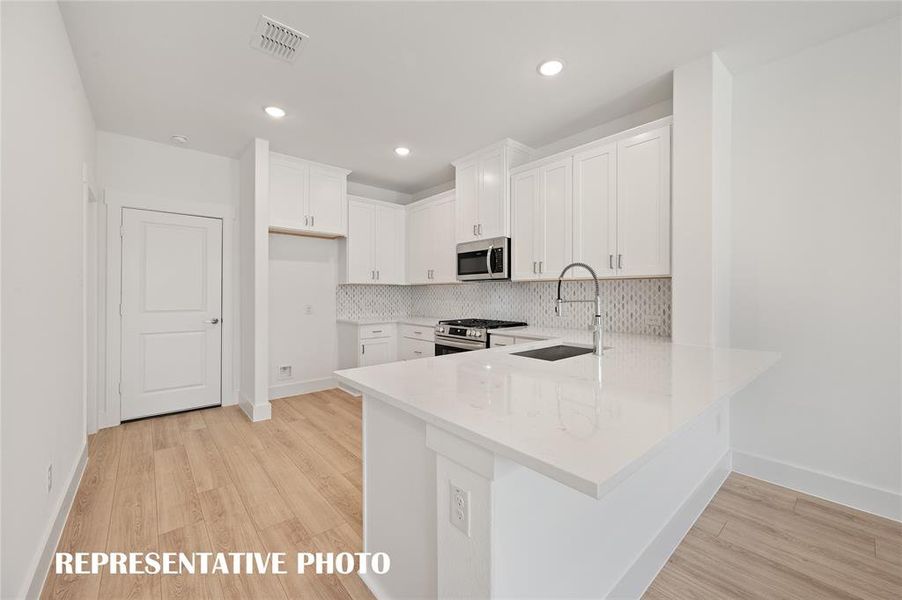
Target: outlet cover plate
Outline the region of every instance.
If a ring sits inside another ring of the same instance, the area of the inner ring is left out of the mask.
[[[452,525],[461,531],[468,537],[470,537],[470,492],[457,485],[453,482],[449,482],[449,519]]]

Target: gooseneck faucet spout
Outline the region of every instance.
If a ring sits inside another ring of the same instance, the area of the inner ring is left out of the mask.
[[[561,313],[562,304],[567,303],[575,303],[594,302],[590,299],[580,300],[563,300],[561,296],[561,287],[564,275],[572,268],[579,267],[586,269],[591,275],[594,281],[595,291],[595,313],[592,326],[594,354],[601,357],[603,349],[602,332],[602,318],[601,316],[602,308],[599,283],[598,278],[593,268],[587,264],[580,262],[575,262],[564,267],[559,276],[557,284],[557,294],[555,306],[555,312],[559,317]]]

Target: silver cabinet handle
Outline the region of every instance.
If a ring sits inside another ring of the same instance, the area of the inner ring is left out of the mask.
[[[413,333],[417,335],[422,335],[422,331],[414,331]]]
[[[617,258],[617,268],[622,270],[623,266],[623,255],[618,253]]]
[[[219,318],[213,318],[205,321],[204,320],[205,323],[215,325],[221,322]]]
[[[414,354],[422,354],[422,351],[416,351],[415,349]]]
[[[375,270],[371,271],[371,280],[375,280]]]
[[[478,224],[477,227],[477,235],[482,235],[482,224]]]
[[[380,276],[380,271],[378,270],[375,271],[376,276],[376,280],[379,280]]]
[[[486,255],[486,260],[487,274],[490,278],[493,277],[491,262],[491,257],[493,249],[493,245],[489,245]]]
[[[474,237],[478,235],[477,232],[477,226],[475,223],[473,226],[473,233]]]
[[[613,254],[609,254],[609,269],[613,270],[614,268],[614,258]]]
[[[540,274],[543,273],[543,261],[539,261],[538,266],[539,264],[539,272]]]
[[[309,226],[309,216],[306,216],[305,214],[305,226]]]
[[[365,353],[365,345],[361,345],[361,354],[364,355]]]
[[[384,331],[382,330],[372,330],[371,334],[372,333],[374,334],[378,333],[382,333]]]
[[[310,224],[311,226],[315,226],[315,216],[311,215],[310,219],[311,223]]]
[[[533,261],[533,272],[534,274],[537,273],[537,265],[536,261]]]

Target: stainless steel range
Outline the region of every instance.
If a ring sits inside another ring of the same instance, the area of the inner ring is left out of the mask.
[[[521,322],[481,319],[441,320],[434,330],[435,336],[435,356],[488,348],[489,332],[495,329],[526,326],[526,322]]]

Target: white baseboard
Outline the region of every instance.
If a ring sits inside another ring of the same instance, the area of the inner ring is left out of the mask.
[[[733,469],[740,473],[859,510],[897,521],[902,521],[902,494],[897,493],[783,462],[756,455],[733,451]]]
[[[348,387],[339,383],[337,387],[346,393],[356,397],[361,397],[362,393],[358,390]]]
[[[728,449],[718,461],[705,478],[682,505],[616,585],[608,596],[609,599],[626,598],[633,599],[642,597],[648,587],[654,580],[695,522],[705,509],[731,472],[731,453]]]
[[[390,597],[379,584],[377,579],[373,575],[370,571],[358,574],[359,577],[377,600],[390,600]]]
[[[30,584],[22,597],[29,598],[39,598],[49,570],[64,527],[87,464],[88,456],[88,447],[86,442],[81,455],[69,480],[65,493],[60,501],[55,518],[45,539],[44,547],[36,559]]]
[[[332,377],[302,381],[274,384],[269,387],[269,399],[271,400],[293,396],[335,388],[338,385]]]
[[[262,421],[271,419],[271,406],[268,401],[264,404],[254,404],[247,398],[240,394],[239,399],[239,406],[252,422]]]

